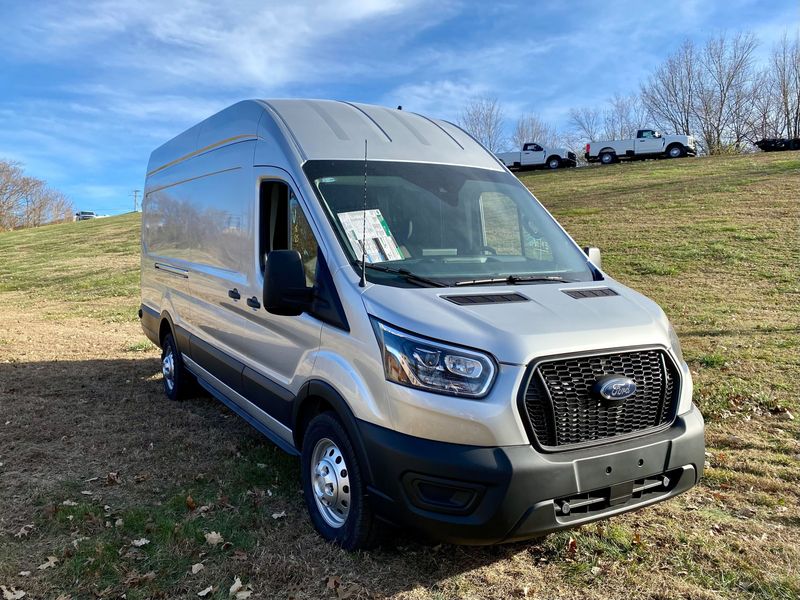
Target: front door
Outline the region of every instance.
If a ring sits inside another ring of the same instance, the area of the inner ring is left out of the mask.
[[[296,316],[272,315],[263,308],[264,257],[270,250],[293,249],[300,252],[306,269],[307,284],[314,285],[318,248],[315,235],[309,223],[296,187],[287,173],[281,169],[257,167],[254,172],[256,185],[255,235],[249,275],[240,292],[239,309],[248,326],[235,343],[235,349],[245,366],[243,373],[244,395],[261,409],[285,425],[290,425],[291,402],[311,373],[316,352],[319,346],[322,322],[306,313]]]
[[[636,154],[655,154],[663,152],[663,138],[659,136],[656,138],[656,132],[652,130],[641,130],[641,136],[636,139]]]

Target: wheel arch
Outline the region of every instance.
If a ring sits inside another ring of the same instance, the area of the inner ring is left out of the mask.
[[[292,432],[295,448],[301,451],[306,429],[313,418],[326,411],[333,412],[338,418],[348,435],[357,454],[358,462],[369,483],[374,482],[370,465],[356,419],[343,396],[332,385],[320,380],[310,380],[303,385],[294,402],[292,417]]]

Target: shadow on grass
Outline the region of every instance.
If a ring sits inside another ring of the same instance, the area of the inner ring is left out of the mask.
[[[548,551],[532,542],[488,547],[454,547],[427,540],[424,532],[391,529],[383,546],[371,552],[348,553],[323,542],[310,524],[302,497],[298,461],[282,452],[217,401],[203,394],[182,402],[170,402],[163,396],[159,361],[154,352],[132,359],[0,363],[0,425],[0,446],[5,464],[0,473],[0,505],[11,508],[1,527],[10,534],[33,522],[37,535],[19,539],[4,535],[0,544],[0,577],[31,568],[23,556],[55,554],[61,567],[41,574],[42,579],[67,577],[80,595],[97,589],[128,590],[128,599],[163,594],[174,597],[191,591],[186,575],[191,565],[203,559],[209,569],[267,581],[285,597],[294,589],[304,589],[314,598],[322,576],[347,574],[356,585],[385,594],[399,593],[420,586],[434,590],[466,572],[509,558],[527,549],[537,559]],[[209,548],[204,534],[217,531],[228,544]],[[128,589],[132,580],[151,571],[156,578],[137,583],[139,594]],[[149,539],[145,547],[131,548],[131,540]],[[249,564],[240,563],[243,552]]]

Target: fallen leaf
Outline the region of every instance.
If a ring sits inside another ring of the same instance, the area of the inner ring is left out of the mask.
[[[253,592],[249,590],[242,590],[244,591],[237,592],[235,595],[235,599],[238,600],[247,600],[251,596]]]
[[[222,535],[215,531],[205,534],[205,538],[206,542],[210,545],[215,546],[223,542],[223,538]]]
[[[143,575],[139,575],[135,570],[132,573],[128,575],[124,582],[126,586],[137,586],[148,581],[153,581],[155,578],[155,572],[151,571]]]
[[[38,570],[44,570],[53,567],[58,563],[58,559],[54,556],[49,556],[46,562],[42,564],[37,567]]]
[[[0,586],[0,590],[2,590],[3,596],[3,600],[18,600],[26,596],[26,592],[17,589],[12,586],[9,589],[5,586]]]
[[[592,575],[596,576],[600,574],[602,570],[600,567],[596,566],[595,566],[590,569]]]
[[[273,519],[280,519],[286,517],[286,512],[284,511],[279,512],[281,513],[274,513],[271,515]]]
[[[84,490],[80,492],[82,495],[91,496],[93,495],[93,492],[88,490]]]
[[[70,500],[66,500],[62,502],[63,507],[64,506],[69,506],[71,507],[76,506],[79,504],[77,502]]]
[[[186,497],[186,501],[185,502],[186,506],[189,511],[195,511],[197,507],[197,505],[195,501],[192,497],[191,495],[190,495]]]
[[[570,557],[574,557],[577,551],[577,542],[574,537],[570,537],[568,541],[567,548],[567,552],[569,556]]]
[[[119,528],[123,527],[124,524],[123,519],[119,518],[115,520],[114,527]]]
[[[25,577],[26,577],[31,575],[31,571],[20,571],[19,574],[20,576]]]
[[[264,469],[268,466],[266,464],[262,463],[257,463],[256,467],[260,469]]]
[[[34,528],[34,524],[27,524],[21,527],[21,529],[13,536],[18,538],[27,537]]]
[[[247,561],[248,559],[248,554],[243,551],[239,550],[235,550],[232,556],[233,560],[240,561],[240,562]]]
[[[348,585],[343,585],[337,588],[336,592],[338,600],[346,600],[354,597],[359,591],[361,587],[357,584],[353,583]]]
[[[150,540],[149,540],[145,538],[139,538],[141,539],[136,539],[131,542],[131,545],[138,548],[138,547],[142,547],[150,543]]]
[[[204,569],[204,565],[201,563],[196,563],[191,566],[191,572],[193,575],[198,573],[199,572]]]
[[[326,588],[332,590],[337,588],[341,583],[341,579],[337,576],[329,576],[326,581]]]
[[[106,481],[107,485],[111,485],[120,484],[121,480],[118,472],[108,472]]]
[[[239,577],[237,576],[234,581],[229,590],[229,596],[231,596],[242,590],[243,586],[241,581]]]
[[[204,597],[209,594],[214,590],[213,585],[212,585],[199,592],[197,592],[197,596],[202,597]]]

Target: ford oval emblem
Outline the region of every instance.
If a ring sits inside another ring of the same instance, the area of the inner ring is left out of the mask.
[[[625,400],[635,394],[637,387],[633,379],[620,375],[608,375],[597,380],[593,387],[593,391],[602,399],[611,404],[620,404]]]

